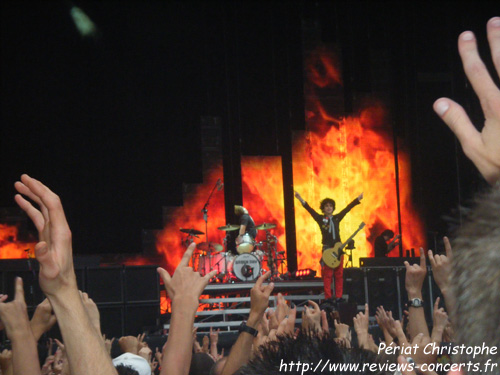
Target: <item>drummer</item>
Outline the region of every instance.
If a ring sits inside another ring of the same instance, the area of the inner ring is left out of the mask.
[[[236,205],[235,204],[234,209],[235,214],[239,217],[240,223],[239,235],[236,240],[236,245],[240,244],[243,238],[243,235],[247,234],[251,236],[254,241],[257,234],[257,231],[255,227],[255,224],[252,218],[249,214],[247,209],[242,206]]]

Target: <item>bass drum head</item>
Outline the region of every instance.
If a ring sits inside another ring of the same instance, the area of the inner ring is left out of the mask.
[[[233,263],[233,272],[239,280],[244,281],[251,281],[256,280],[260,276],[261,266],[260,262],[257,257],[252,254],[245,253],[240,255],[236,257]]]

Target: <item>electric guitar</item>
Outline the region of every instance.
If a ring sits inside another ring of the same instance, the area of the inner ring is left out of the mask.
[[[387,250],[386,254],[388,253],[398,245],[399,245],[399,242],[396,241],[401,238],[401,235],[399,234],[398,233],[387,246]]]
[[[363,221],[359,227],[344,243],[338,242],[331,248],[329,248],[323,251],[322,258],[323,262],[329,267],[333,269],[337,268],[340,264],[341,260],[341,256],[344,254],[343,250],[345,247],[357,233],[365,227],[365,223]]]

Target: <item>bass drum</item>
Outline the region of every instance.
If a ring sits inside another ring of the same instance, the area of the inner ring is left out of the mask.
[[[240,237],[236,239],[237,251],[239,254],[248,253],[252,252],[254,248],[255,243],[254,239],[248,234],[246,233]]]
[[[239,280],[244,281],[251,281],[255,280],[260,276],[261,268],[261,264],[257,257],[252,254],[245,253],[240,255],[236,257],[233,263],[233,272]]]

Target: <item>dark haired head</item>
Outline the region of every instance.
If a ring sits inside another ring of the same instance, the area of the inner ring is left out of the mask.
[[[394,237],[394,233],[392,230],[388,229],[387,229],[382,232],[382,236],[389,236],[387,237],[392,238]]]
[[[320,201],[320,210],[323,211],[327,203],[328,204],[332,204],[333,208],[334,211],[336,206],[336,205],[334,200],[330,198],[324,198],[324,199]]]
[[[245,366],[241,368],[238,373],[242,375],[276,375],[285,373],[291,375],[322,373],[352,375],[372,374],[369,367],[363,368],[363,363],[380,363],[380,357],[373,352],[361,349],[354,349],[346,348],[337,344],[331,336],[324,336],[320,337],[306,332],[300,332],[296,339],[291,336],[284,336],[278,337],[277,341],[273,341],[269,342],[260,350],[260,354],[253,359]],[[301,367],[296,365],[299,360],[303,364],[316,365],[319,363],[327,364],[359,364],[358,369],[341,369],[330,367],[323,371],[321,367],[314,372],[314,367],[311,366],[308,371]],[[375,372],[378,374],[392,374],[395,370],[386,372]],[[295,365],[291,366],[292,361]],[[283,365],[286,364],[287,368]]]
[[[115,367],[117,371],[118,375],[139,375],[139,373],[131,367],[129,366],[121,365],[119,365]]]
[[[215,362],[211,356],[206,353],[194,353],[192,356],[190,369],[189,370],[189,375],[208,375],[211,369]]]

